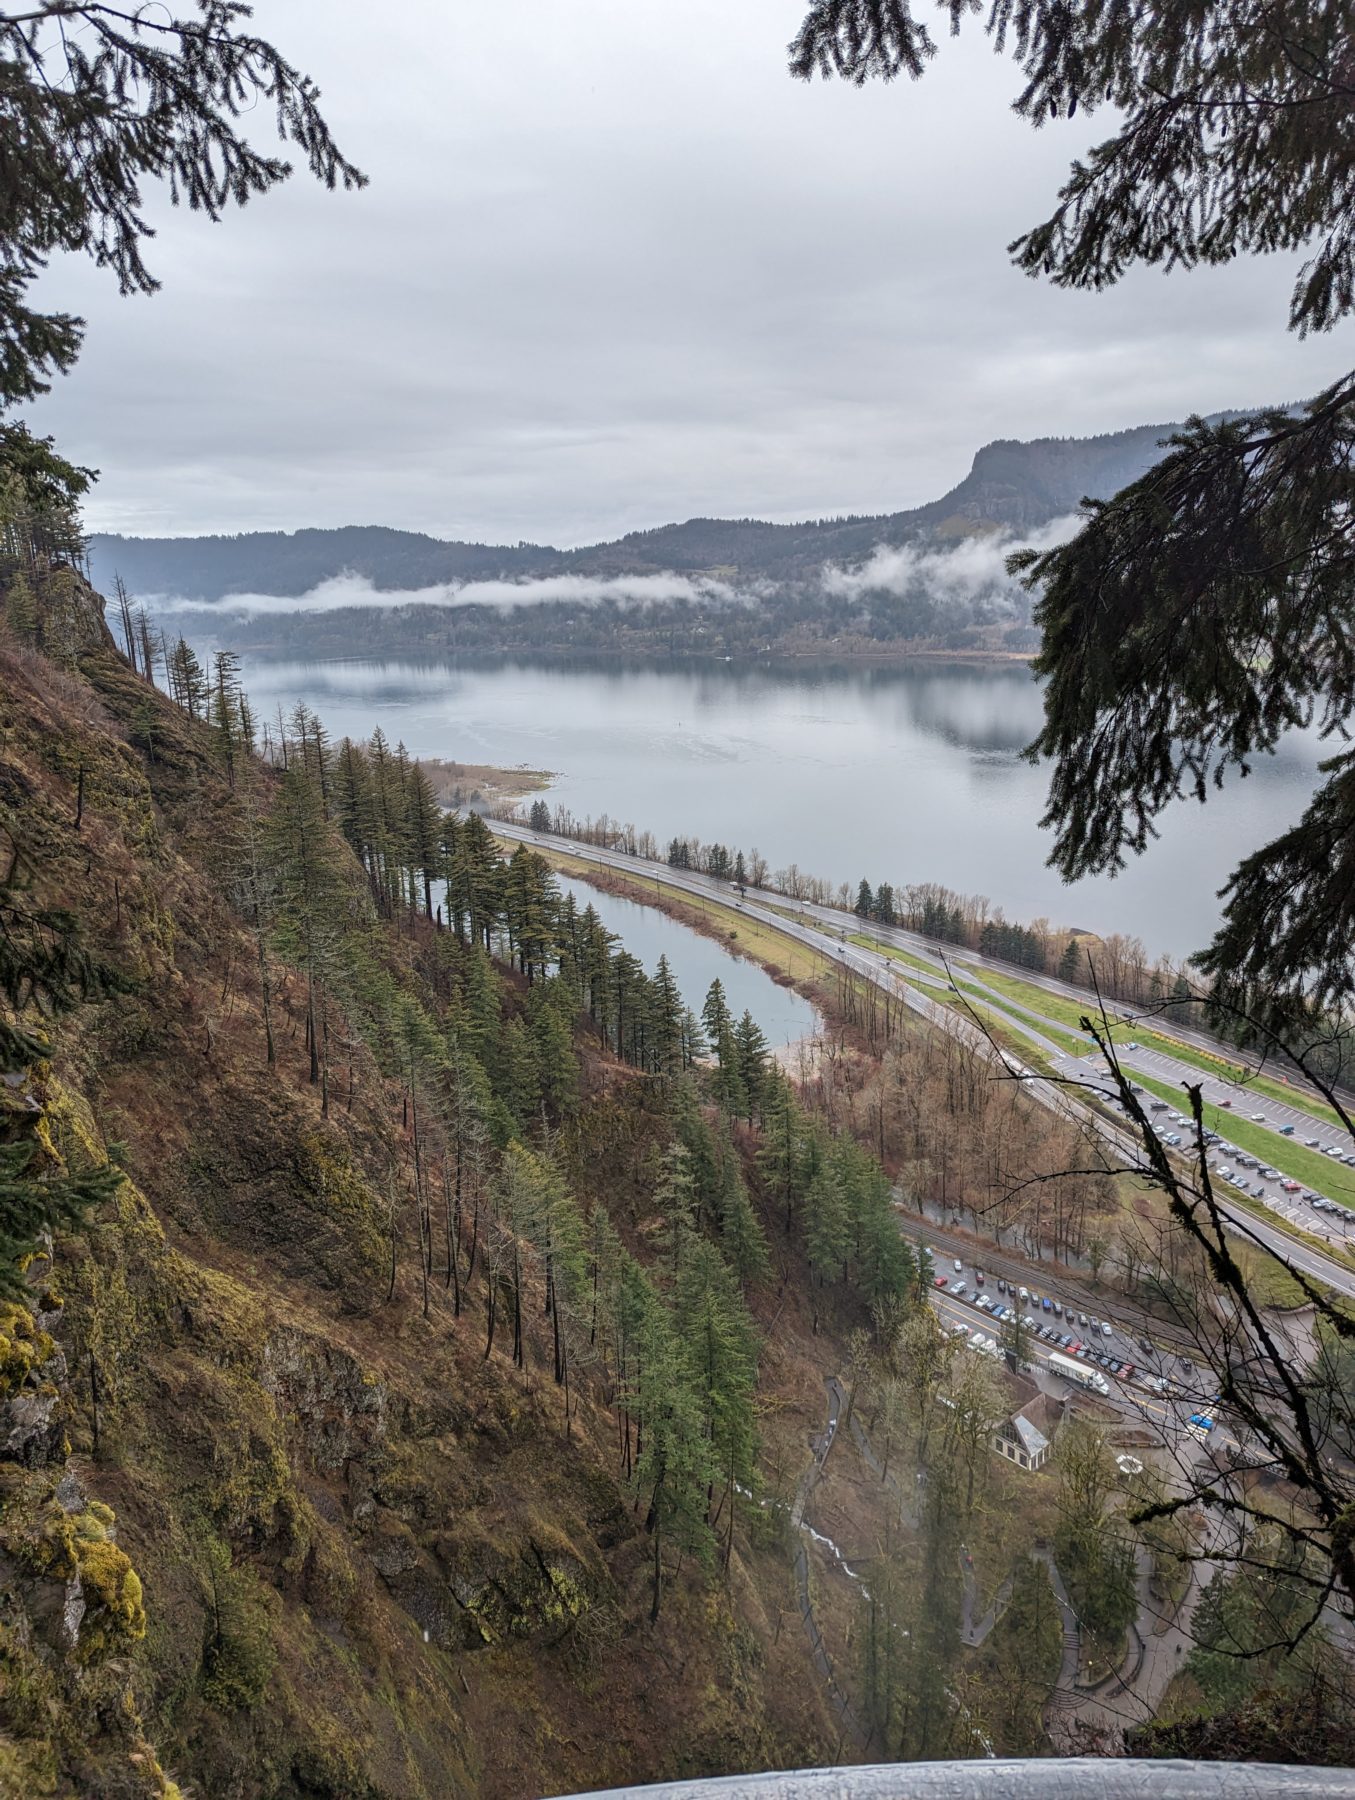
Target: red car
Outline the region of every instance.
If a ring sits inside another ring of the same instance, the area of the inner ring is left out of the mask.
[[[976,1285],[983,1286],[985,1282],[985,1277],[982,1271],[976,1270],[975,1275]]]
[[[1083,1346],[1081,1342],[1076,1340],[1069,1346],[1067,1354],[1076,1356],[1082,1352]]]
[[[948,1284],[948,1278],[944,1276],[936,1276],[934,1279],[934,1286],[938,1289],[945,1289]]]

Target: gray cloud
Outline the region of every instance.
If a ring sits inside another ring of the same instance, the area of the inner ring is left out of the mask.
[[[1171,277],[1141,271],[1106,296],[1064,294],[1013,272],[1002,246],[1047,211],[1069,159],[1094,139],[1096,120],[1031,131],[1007,109],[1018,80],[975,30],[949,43],[921,84],[859,91],[789,81],[782,51],[800,16],[797,0],[692,0],[680,10],[649,0],[512,0],[479,10],[415,0],[382,16],[327,0],[260,0],[257,24],[319,80],[341,142],[373,175],[362,195],[328,195],[299,179],[218,227],[165,205],[149,255],[165,289],[152,299],[120,300],[107,276],[72,258],[50,273],[46,294],[91,321],[83,363],[31,416],[78,458],[106,471],[89,512],[97,529],[171,532],[385,522],[456,536],[579,543],[688,514],[803,515],[893,509],[934,497],[964,474],[974,447],[995,437],[1080,433],[1311,393],[1344,365],[1330,339],[1299,343],[1283,332],[1291,265],[1282,258]]]

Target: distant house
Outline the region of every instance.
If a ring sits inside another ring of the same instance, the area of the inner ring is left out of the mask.
[[[1008,1375],[1008,1383],[1017,1402],[1012,1411],[996,1426],[992,1442],[994,1451],[1019,1467],[1032,1471],[1040,1469],[1047,1462],[1064,1409],[1062,1402],[1044,1393],[1024,1378]]]

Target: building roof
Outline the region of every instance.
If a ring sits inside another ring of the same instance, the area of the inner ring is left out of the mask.
[[[1026,1453],[1033,1458],[1049,1448],[1049,1441],[1039,1429],[1021,1412],[1015,1413],[1010,1421]]]

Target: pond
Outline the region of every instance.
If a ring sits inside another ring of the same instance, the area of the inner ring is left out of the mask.
[[[736,1018],[749,1011],[774,1052],[818,1033],[821,1023],[811,1004],[793,990],[779,986],[756,961],[733,955],[713,939],[687,927],[660,910],[592,887],[585,882],[557,875],[562,892],[572,894],[580,911],[590,903],[608,930],[616,934],[626,950],[637,957],[652,976],[661,955],[665,955],[685,1001],[698,1018],[711,983],[718,978],[723,986],[728,1006]]]

